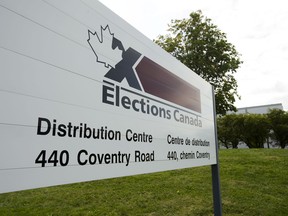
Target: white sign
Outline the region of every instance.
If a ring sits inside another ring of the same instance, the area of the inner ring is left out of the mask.
[[[209,84],[101,4],[95,0],[71,1],[22,1],[0,0],[0,7],[0,102],[0,193],[77,182],[199,166],[216,164],[216,156],[212,88]]]

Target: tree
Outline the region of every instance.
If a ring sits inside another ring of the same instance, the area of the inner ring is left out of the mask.
[[[236,111],[234,104],[236,97],[240,98],[237,92],[237,82],[233,75],[239,67],[242,62],[239,57],[239,54],[231,43],[227,43],[226,34],[220,31],[217,26],[211,23],[211,20],[203,16],[201,11],[191,13],[189,19],[176,20],[172,20],[168,30],[169,34],[165,35],[161,35],[154,41],[164,49],[175,57],[192,70],[214,86],[216,102],[216,110],[217,114],[224,114],[229,110]]]
[[[267,115],[272,131],[271,138],[276,141],[279,146],[283,149],[288,145],[288,113],[282,110],[277,109],[273,109],[272,111],[271,109]]]
[[[238,121],[240,122],[241,140],[245,142],[246,145],[250,148],[264,148],[264,144],[268,138],[270,129],[269,128],[269,124],[267,116],[262,114],[241,114],[240,113],[239,118],[243,120]]]
[[[239,124],[240,123],[239,118],[239,116],[235,114],[232,114],[223,116],[217,118],[217,124],[218,138],[221,144],[223,144],[227,149],[231,146],[233,148],[238,148],[238,145],[241,140],[241,138],[240,140],[241,134]]]

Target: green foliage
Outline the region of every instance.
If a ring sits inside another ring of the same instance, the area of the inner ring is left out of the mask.
[[[128,177],[103,180],[30,190],[10,193],[0,194],[0,215],[6,216],[15,215],[100,215],[115,216],[128,215],[162,215],[213,215],[211,168],[207,166]],[[228,216],[242,215],[257,216],[286,216],[288,211],[287,199],[288,195],[287,177],[288,173],[288,150],[272,149],[236,149],[234,150],[220,150],[220,173],[223,215]]]
[[[220,144],[224,145],[227,149],[230,148],[228,147],[237,148],[240,141],[241,141],[241,137],[240,135],[241,133],[239,125],[240,121],[238,120],[240,120],[239,116],[235,114],[230,114],[232,115],[226,115],[218,118],[217,121],[217,127],[218,137]]]
[[[270,110],[270,111],[267,115],[270,125],[272,131],[271,136],[272,139],[277,142],[277,143],[281,148],[285,148],[288,144],[288,113],[282,110],[278,110],[274,109],[275,110]]]
[[[224,114],[229,110],[235,110],[234,103],[236,97],[240,98],[237,92],[237,82],[233,75],[239,67],[242,62],[240,61],[239,54],[233,45],[227,41],[226,34],[220,31],[217,26],[211,23],[211,20],[203,16],[201,11],[191,13],[189,18],[180,20],[172,20],[168,30],[169,34],[165,35],[161,35],[154,41],[164,49],[175,57],[192,70],[214,86],[215,92],[217,114]]]
[[[268,139],[269,138],[282,148],[285,148],[288,144],[288,113],[282,110],[274,109],[275,110],[270,110],[268,114],[232,114],[218,117],[217,122],[218,137],[219,143],[228,148],[232,146],[232,148],[237,148],[238,142],[243,141],[250,148],[263,148]]]
[[[249,148],[264,148],[264,144],[268,138],[269,136],[269,125],[268,120],[266,116],[261,114],[242,114],[238,116],[242,121],[240,125],[241,137],[242,141],[246,143]]]

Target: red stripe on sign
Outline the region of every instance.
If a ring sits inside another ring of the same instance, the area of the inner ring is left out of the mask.
[[[166,100],[176,104],[195,111],[200,113],[201,109],[200,90],[192,85],[176,76],[169,71],[148,58],[144,57],[137,66],[136,70],[144,91],[148,93]]]

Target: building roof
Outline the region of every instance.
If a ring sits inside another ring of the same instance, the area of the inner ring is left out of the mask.
[[[278,103],[276,104],[272,104],[256,106],[247,107],[237,108],[237,110],[236,114],[246,114],[250,113],[257,114],[264,114],[268,113],[270,109],[278,109],[283,110],[283,106],[282,103]],[[234,112],[227,112],[227,114],[236,113]]]

